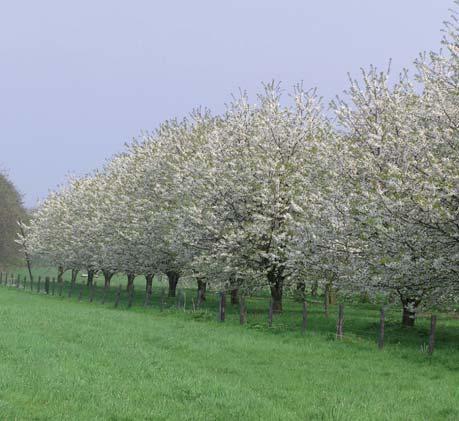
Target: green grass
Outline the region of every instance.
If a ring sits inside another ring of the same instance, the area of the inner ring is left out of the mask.
[[[333,339],[335,308],[331,308],[329,319],[324,318],[320,304],[311,304],[309,329],[304,338],[299,332],[300,321],[298,304],[288,301],[284,315],[276,317],[272,328],[267,328],[265,300],[249,301],[248,326],[237,325],[237,311],[228,306],[228,320],[223,324],[216,321],[216,300],[210,294],[205,309],[198,312],[176,310],[172,298],[161,313],[156,297],[151,308],[143,308],[140,289],[134,306],[128,310],[124,300],[116,310],[112,301],[104,306],[99,303],[100,295],[92,305],[85,299],[50,296],[1,286],[0,291],[0,419],[207,419],[267,419],[412,420],[459,419],[459,354],[458,321],[442,316],[439,321],[438,346],[432,358],[428,357],[421,346],[427,339],[427,320],[419,319],[417,329],[403,330],[395,320],[388,323],[388,346],[382,351],[376,350],[377,305],[346,305],[345,338],[342,342]]]
[[[269,298],[266,294],[247,298],[248,316],[248,328],[259,331],[268,331],[272,334],[300,333],[302,323],[301,304],[288,297],[284,297],[284,311],[282,315],[275,317],[272,328],[267,327]],[[430,324],[430,314],[420,314],[416,321],[416,327],[412,329],[403,328],[400,323],[401,317],[401,307],[397,301],[395,304],[386,306],[385,339],[386,346],[402,347],[401,349],[418,351],[428,343]],[[365,304],[347,301],[345,305],[345,335],[348,340],[359,342],[363,340],[376,345],[379,333],[380,303],[375,304],[369,303]],[[328,338],[334,338],[336,329],[337,306],[330,306],[328,318],[324,317],[323,297],[307,297],[309,304],[308,327],[313,333],[320,334]],[[436,350],[459,349],[459,313],[442,313],[438,312]],[[117,273],[112,279],[111,286],[106,297],[106,306],[114,305],[117,286],[122,285],[120,308],[126,308],[128,300],[126,289],[126,276]],[[217,320],[218,298],[215,292],[207,292],[207,299],[200,312],[192,317],[212,321]],[[135,291],[132,311],[142,311],[145,300],[145,278],[139,275],[135,280]],[[72,301],[77,301],[81,289],[83,302],[89,300],[89,290],[86,286],[87,279],[79,272],[77,280],[77,284],[72,293]],[[160,279],[155,278],[153,285],[152,307],[160,309],[161,289],[167,296],[167,283]],[[43,292],[45,277],[56,278],[57,272],[51,268],[34,268],[35,281],[33,288],[36,293],[38,276],[42,277],[41,290]],[[238,324],[239,318],[239,308],[227,304],[227,323]],[[103,294],[103,275],[95,279],[97,283],[94,295],[94,302],[100,302]],[[196,289],[184,289],[187,310],[191,310],[196,294]],[[61,296],[67,297],[70,284],[70,271],[64,274],[64,288]],[[25,268],[11,269],[9,274],[19,275],[21,280],[29,274]],[[165,308],[176,307],[176,299],[164,296]],[[54,293],[58,295],[57,285]],[[29,283],[26,290],[30,290]]]

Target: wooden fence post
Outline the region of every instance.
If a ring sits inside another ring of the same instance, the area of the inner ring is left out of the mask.
[[[196,309],[199,309],[201,306],[203,302],[202,297],[203,292],[199,287],[197,291],[196,302]]]
[[[122,287],[121,284],[119,284],[116,294],[115,300],[114,307],[117,308],[119,304],[121,295],[121,291]]]
[[[145,292],[145,301],[143,302],[143,306],[146,307],[148,307],[148,294],[150,290],[150,285],[147,285],[147,288]]]
[[[93,284],[89,286],[90,290],[89,293],[89,302],[92,303],[94,298],[95,289],[97,281],[93,281],[92,283]]]
[[[383,349],[384,345],[385,324],[385,311],[384,307],[381,307],[380,314],[380,326],[378,343],[378,347],[379,349]]]
[[[220,322],[224,322],[225,321],[226,303],[226,293],[227,292],[224,291],[220,292],[219,314],[219,320]]]
[[[152,296],[153,294],[152,285],[148,285],[147,292],[146,290],[146,295],[145,306],[147,307],[151,307],[152,303]]]
[[[304,335],[306,331],[307,325],[307,304],[306,300],[303,301],[302,310],[302,334]]]
[[[436,324],[436,315],[432,315],[431,318],[431,322],[429,340],[429,345],[428,349],[429,355],[432,355],[434,351],[435,342]]]
[[[48,294],[49,294],[50,280],[50,278],[49,277],[45,277],[45,293]]]
[[[179,308],[182,309],[183,309],[184,305],[184,291],[182,288],[180,291],[180,304]]]
[[[339,311],[337,325],[336,338],[341,340],[343,337],[344,314],[344,304],[339,304]]]
[[[134,284],[132,284],[129,290],[128,303],[128,307],[129,309],[132,305],[134,296]]]
[[[164,308],[164,287],[162,287],[160,291],[160,311],[162,312]]]
[[[69,297],[67,298],[71,298],[73,291],[73,290],[75,286],[75,282],[72,280],[70,284],[70,288],[69,288],[67,296]]]
[[[180,288],[177,292],[175,299],[176,308],[179,309],[181,304],[181,290]]]
[[[107,292],[108,288],[109,288],[107,283],[104,285],[102,297],[101,304],[105,304]]]
[[[246,307],[245,298],[242,294],[240,297],[239,304],[240,315],[239,319],[240,321],[240,325],[244,325],[246,323],[247,315],[247,311]]]
[[[271,327],[272,327],[273,315],[273,301],[271,298],[269,307],[268,322],[268,326]]]

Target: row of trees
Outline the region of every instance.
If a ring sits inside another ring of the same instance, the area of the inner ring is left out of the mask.
[[[286,99],[276,83],[267,84],[254,105],[244,93],[231,102],[222,116],[198,109],[183,121],[167,121],[156,131],[130,143],[124,153],[113,158],[102,171],[77,179],[50,196],[41,204],[20,240],[29,253],[59,267],[59,273],[86,269],[89,283],[96,271],[102,271],[107,285],[115,272],[126,273],[129,289],[135,277],[144,274],[148,288],[155,274],[167,274],[170,295],[174,295],[178,279],[196,279],[200,299],[205,299],[205,289],[226,290],[247,294],[269,287],[275,311],[281,312],[284,291],[304,292],[306,288],[347,293],[397,293],[403,306],[403,324],[412,326],[418,306],[453,303],[457,300],[459,257],[459,33],[455,20],[445,25],[444,52],[421,55],[415,63],[416,75],[412,81],[406,71],[391,85],[388,72],[378,72],[374,67],[362,73],[361,81],[352,80],[345,96],[330,103],[332,112],[325,113],[317,94],[297,85]]]

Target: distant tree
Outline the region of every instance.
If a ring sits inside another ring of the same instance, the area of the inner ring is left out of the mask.
[[[18,221],[26,219],[27,215],[23,205],[21,196],[13,184],[5,174],[0,173],[0,267],[15,263],[20,257],[20,250],[19,246],[15,241],[19,228]]]

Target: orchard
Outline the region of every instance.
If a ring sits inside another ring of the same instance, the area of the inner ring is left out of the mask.
[[[358,80],[351,79],[348,90],[326,107],[315,90],[306,90],[299,84],[286,94],[278,83],[265,84],[253,103],[245,93],[234,99],[220,116],[196,109],[186,119],[166,121],[153,133],[132,141],[123,153],[113,158],[101,171],[73,180],[43,201],[18,239],[28,257],[44,260],[58,269],[59,276],[70,270],[74,280],[79,270],[87,272],[90,285],[96,272],[102,273],[108,286],[114,273],[126,274],[128,290],[136,277],[145,276],[147,289],[156,275],[168,276],[170,296],[175,296],[180,281],[196,282],[199,299],[204,301],[207,291],[230,291],[232,299],[269,289],[274,312],[282,312],[282,296],[320,290],[335,294],[380,294],[397,297],[403,310],[402,321],[407,327],[414,324],[416,312],[421,308],[454,306],[459,299],[459,30],[455,17],[446,25],[442,51],[420,55],[414,64],[415,73],[404,72],[394,81],[389,70],[366,69]]]

